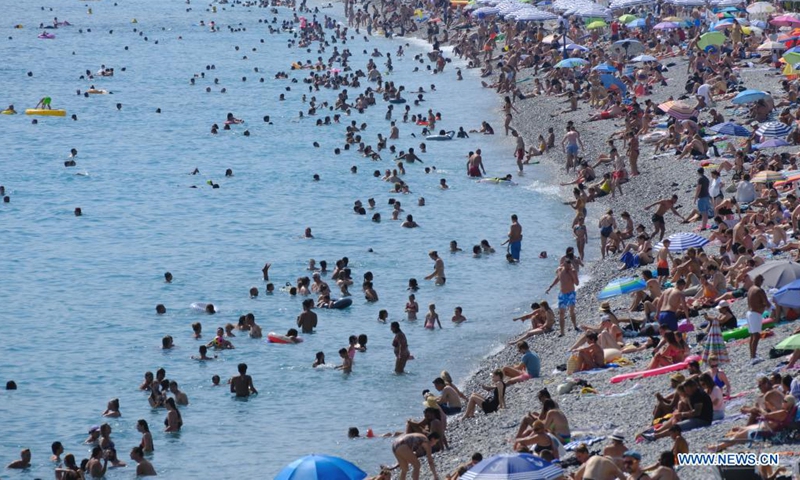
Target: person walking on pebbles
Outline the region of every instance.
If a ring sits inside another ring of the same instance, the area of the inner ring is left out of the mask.
[[[572,262],[568,260],[562,263],[556,271],[555,279],[546,291],[548,295],[552,287],[559,283],[560,291],[558,298],[559,321],[560,329],[559,337],[563,337],[565,328],[564,321],[565,312],[568,308],[573,327],[576,331],[580,331],[577,326],[575,310],[576,298],[576,288],[579,284],[579,278],[572,266]]]

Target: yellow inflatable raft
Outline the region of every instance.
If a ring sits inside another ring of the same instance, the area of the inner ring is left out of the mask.
[[[25,112],[26,115],[54,116],[62,116],[60,117],[66,116],[66,110],[60,109],[26,109]]]

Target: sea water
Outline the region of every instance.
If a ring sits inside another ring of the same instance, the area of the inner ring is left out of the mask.
[[[337,46],[353,51],[352,66],[363,69],[373,48],[392,52],[395,69],[386,79],[411,89],[437,87],[413,113],[442,112],[437,129],[478,128],[483,119],[493,124],[498,135],[429,143],[424,165],[407,165],[411,195],[395,195],[371,173],[394,166],[387,150],[379,163],[353,152],[333,153],[343,143],[345,123],[366,121],[365,143],[375,145],[377,133],[389,134],[385,102],[332,126],[315,127],[315,118],[298,119],[303,94],[334,103],[337,91],[308,92],[307,85],[271,78],[294,61],[330,56],[287,47],[288,34],[270,35],[258,19],[273,19],[269,10],[219,5],[215,15],[199,3],[151,1],[104,2],[61,2],[50,12],[35,2],[6,2],[0,31],[0,101],[24,111],[46,95],[79,119],[17,116],[0,116],[0,180],[12,202],[0,205],[3,351],[0,355],[0,381],[16,380],[19,391],[0,391],[0,464],[16,459],[21,448],[33,449],[33,467],[25,472],[3,471],[2,478],[49,477],[49,444],[57,439],[80,461],[91,449],[82,443],[90,426],[101,423],[107,400],[120,398],[122,418],[109,420],[120,459],[139,443],[136,420],[147,419],[153,432],[156,452],[150,457],[160,475],[170,478],[224,477],[269,478],[297,457],[315,452],[343,456],[371,473],[392,459],[389,439],[347,440],[348,426],[381,433],[403,429],[406,419],[422,416],[422,392],[443,369],[461,382],[483,356],[521,328],[510,320],[542,296],[567,241],[570,210],[538,187],[549,181],[541,167],[529,166],[524,177],[516,177],[511,137],[504,137],[498,96],[479,85],[476,72],[464,70],[465,81],[455,81],[456,59],[443,74],[433,75],[412,58],[427,49],[411,41],[403,58],[393,55],[405,39],[361,38]],[[191,337],[191,323],[201,321],[206,343],[216,328],[252,311],[265,333],[293,328],[303,299],[280,292],[265,297],[260,268],[271,261],[270,279],[278,286],[307,274],[308,259],[327,260],[329,268],[342,256],[349,257],[354,279],[352,308],[320,311],[317,332],[298,345],[276,345],[238,335],[215,362],[191,361],[200,343]],[[181,409],[185,426],[179,434],[163,434],[164,410],[151,410],[139,386],[144,372],[163,367],[188,395],[191,403]],[[349,335],[368,334],[368,352],[357,354],[352,375],[311,367],[316,351],[325,351],[328,363],[336,363]],[[389,321],[400,321],[414,356],[405,375],[394,375],[390,326],[376,322],[379,309],[389,310]],[[239,362],[246,362],[260,394],[242,402],[232,398],[226,386],[212,387],[211,376],[231,377]],[[518,186],[480,184],[465,176],[466,153],[481,147],[490,177],[514,173]],[[508,265],[502,245],[514,212],[525,229],[521,264]],[[433,270],[427,251],[438,249],[446,264],[447,286],[436,287],[422,278]],[[419,322],[404,322],[408,278],[419,279]],[[384,220],[378,225],[352,212],[352,202],[373,197]],[[398,121],[401,139],[391,142],[404,151],[421,143],[420,127]],[[421,227],[407,230],[391,219],[390,197],[399,200]],[[380,302],[367,304],[358,287],[365,271],[372,271]],[[51,31],[56,39],[39,40],[37,25],[56,16],[75,25]],[[436,304],[444,329],[424,330],[421,321],[430,303]],[[211,136],[210,125],[223,123],[228,111],[247,122]],[[499,252],[474,259],[470,248],[486,238]],[[115,77],[79,80],[85,70],[97,71],[101,65],[115,68]],[[189,309],[191,302],[213,302],[221,312],[211,317]],[[108,471],[107,478],[132,478],[133,465]],[[455,306],[462,306],[468,322],[455,327],[450,321]],[[75,169],[62,166],[71,147],[79,150]],[[172,334],[178,347],[162,352],[159,340]],[[92,85],[113,95],[77,96]],[[452,256],[447,246],[454,238],[465,251]],[[218,34],[198,25],[201,20],[217,22]],[[542,351],[545,367],[561,358]],[[341,17],[341,4],[320,13]],[[313,228],[314,240],[300,239],[306,226]],[[207,75],[192,87],[188,79],[202,71]],[[157,317],[154,306],[164,303],[169,313]],[[249,299],[251,286],[259,287],[261,296]],[[438,189],[440,178],[447,178],[450,190]],[[166,270],[174,274],[173,284],[163,282]],[[291,11],[280,9],[279,20],[291,18]],[[296,71],[289,76],[300,80],[309,72]],[[436,166],[437,172],[425,175],[423,166]],[[549,260],[537,259],[542,250],[550,251]],[[230,33],[227,25],[247,30]]]

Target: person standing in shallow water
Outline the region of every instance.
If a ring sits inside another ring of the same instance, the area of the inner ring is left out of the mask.
[[[395,367],[395,373],[400,374],[404,373],[405,366],[410,357],[406,335],[401,330],[398,322],[392,322],[390,326],[391,332],[395,334],[392,344],[396,358]]]
[[[251,376],[246,374],[248,366],[244,363],[240,363],[238,366],[238,371],[240,375],[232,378],[230,384],[230,389],[231,393],[235,393],[237,397],[247,397],[252,394],[257,395],[258,393],[253,384]]]
[[[427,280],[435,279],[435,284],[439,286],[444,285],[446,281],[445,273],[444,268],[444,264],[443,260],[439,257],[437,251],[429,251],[429,256],[434,262],[434,271],[429,275],[424,278]]]
[[[508,240],[502,244],[508,244],[508,251],[515,261],[519,261],[521,251],[522,231],[522,227],[518,222],[518,218],[516,214],[511,215],[511,224],[508,235]]]

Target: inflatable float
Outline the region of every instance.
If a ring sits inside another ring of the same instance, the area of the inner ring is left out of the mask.
[[[431,141],[443,141],[452,140],[455,134],[455,131],[449,131],[442,135],[430,135],[426,137],[426,140]]]
[[[722,332],[723,341],[728,341],[747,338],[750,335],[747,321],[743,319],[736,322],[741,325],[734,329]],[[770,318],[762,319],[762,329],[767,329],[775,327],[774,319]]]
[[[328,307],[324,308],[335,309],[343,309],[347,308],[352,305],[352,299],[348,297],[343,298],[336,300],[332,300]]]
[[[37,38],[42,39],[55,39],[55,36],[56,35],[44,32],[37,36]]]
[[[628,373],[615,376],[610,379],[611,384],[619,383],[626,380],[631,380],[656,376],[688,368],[688,363],[692,361],[700,361],[701,357],[696,355],[691,355],[686,358],[685,361],[671,365],[654,369]]]
[[[12,115],[17,114],[17,112],[13,110],[9,110],[7,109],[2,111],[1,110],[0,114],[7,115]]]
[[[26,109],[25,112],[26,115],[54,116],[59,116],[61,117],[66,116],[66,110],[60,109]]]
[[[110,93],[106,90],[98,89],[90,89],[85,93],[97,95],[103,94],[107,94]]]
[[[394,98],[396,99],[391,99],[390,98],[389,103],[396,104],[402,104],[406,103],[406,99],[400,98]]]
[[[274,332],[269,332],[267,336],[268,343],[285,344],[291,344],[300,343],[304,340],[300,337],[296,337],[293,342],[293,340],[289,337],[285,335],[278,334]]]
[[[426,120],[420,120],[416,122],[416,125],[423,126],[425,126],[429,125],[428,121]]]

